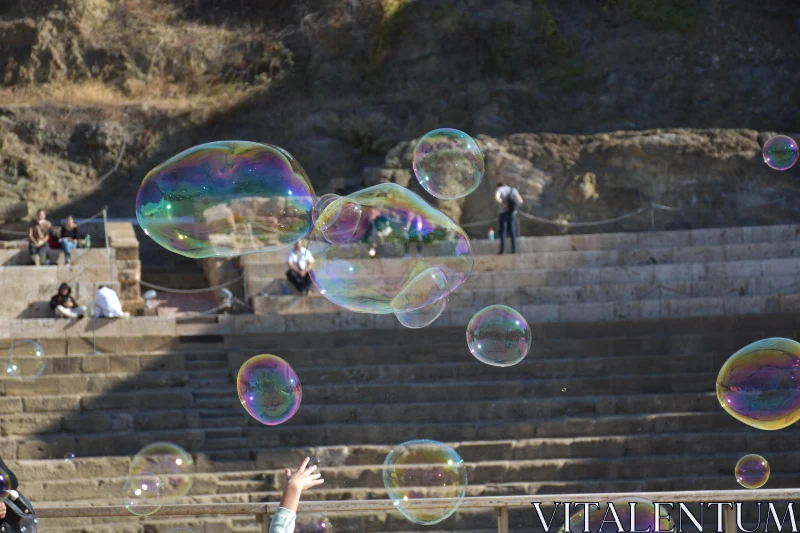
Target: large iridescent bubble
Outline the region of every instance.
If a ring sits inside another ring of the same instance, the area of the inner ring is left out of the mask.
[[[473,268],[472,246],[466,233],[451,219],[425,202],[422,198],[400,185],[387,183],[371,187],[329,203],[318,217],[313,230],[309,247],[315,258],[314,268],[311,272],[312,279],[321,294],[337,305],[356,312],[383,314],[393,313],[392,301],[418,276],[429,269],[435,269],[444,278],[445,288],[435,293],[442,300],[467,280]],[[414,311],[407,306],[400,311]]]
[[[577,511],[569,519],[569,532],[574,533],[580,533],[588,530],[593,533],[617,533],[621,531],[657,531],[667,531],[672,528],[672,524],[667,507],[659,507],[659,513],[658,524],[656,524],[656,515],[654,502],[636,497],[626,497],[587,507],[579,506]],[[558,533],[563,533],[567,530],[563,526]],[[584,511],[588,508],[588,517]]]
[[[779,135],[770,138],[763,144],[762,153],[765,163],[774,170],[787,170],[796,164],[798,160],[798,146],[796,141],[788,136]]]
[[[425,270],[408,283],[400,293],[391,302],[392,309],[399,321],[405,326],[411,328],[421,328],[431,324],[441,315],[447,304],[446,294],[448,289],[446,276],[437,266]]]
[[[136,199],[136,214],[141,227],[156,242],[171,251],[189,257],[235,256],[245,253],[272,251],[287,247],[307,235],[312,226],[312,213],[315,201],[313,189],[304,171],[294,158],[283,149],[269,145],[240,141],[221,141],[196,146],[173,157],[152,170],[143,180]]]
[[[254,356],[242,365],[237,376],[237,389],[239,398],[247,412],[258,421],[265,425],[272,426],[280,424],[291,418],[299,408],[302,398],[302,391],[299,378],[289,364],[281,358],[270,354]]]
[[[730,357],[719,371],[716,388],[717,397],[722,407],[735,418],[751,426],[765,430],[776,430],[784,428],[800,419],[800,343],[789,339],[779,338],[769,338],[751,344],[741,349]]]
[[[386,457],[383,468],[383,480],[389,496],[395,506],[406,518],[415,523],[425,525],[435,524],[446,519],[455,512],[466,494],[467,482],[467,471],[462,459],[456,451],[441,442],[429,440],[414,440],[402,444],[393,449]],[[419,500],[432,499],[438,500],[425,504]]]
[[[770,466],[764,457],[756,454],[748,454],[740,459],[735,466],[735,474],[737,482],[742,486],[749,489],[756,489],[761,487],[768,482],[770,474]]]
[[[479,185],[484,175],[485,165],[483,152],[474,140],[468,134],[455,129],[443,128],[429,132],[418,141],[414,151],[413,168],[418,181],[425,190],[433,196],[442,199],[457,199],[472,193]]]
[[[164,491],[165,497],[172,498],[184,496],[188,493],[192,485],[192,480],[190,476],[194,469],[193,457],[183,449],[175,444],[167,442],[156,442],[146,446],[133,457],[129,469],[129,475],[136,476],[148,472],[159,476],[164,482]]]

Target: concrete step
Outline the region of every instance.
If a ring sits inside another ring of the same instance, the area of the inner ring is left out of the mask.
[[[729,477],[728,484],[735,484],[734,467],[741,456],[720,454],[712,456],[669,456],[632,458],[551,460],[533,461],[465,463],[470,494],[484,494],[490,486],[497,484],[506,492],[524,487],[534,489],[533,495],[542,487],[556,481],[558,485],[606,480],[618,486],[628,482],[677,478],[700,480],[706,478]],[[271,500],[279,498],[283,482],[283,472],[275,471],[261,475],[261,480],[223,480],[213,476],[194,475],[190,499],[200,502],[212,498],[264,496]],[[57,480],[26,484],[26,495],[34,501],[61,500],[72,501],[108,499],[108,493],[116,493],[126,481],[127,476],[115,478]],[[386,496],[382,475],[382,464],[366,467],[327,468],[323,473],[326,484],[313,490],[314,499],[335,500],[342,499],[342,490],[362,492],[370,499]],[[771,465],[782,484],[800,481],[797,468],[800,464],[800,452],[785,454],[771,454]]]
[[[560,351],[554,346],[533,345],[527,358],[512,367],[489,367],[473,357],[464,341],[463,345],[430,345],[426,358],[409,361],[405,356],[405,348],[397,346],[380,354],[383,364],[378,360],[370,360],[365,363],[345,361],[345,368],[342,364],[314,365],[315,356],[305,352],[281,354],[290,363],[301,378],[303,387],[342,383],[388,383],[400,381],[431,382],[443,379],[488,379],[532,377],[543,378],[571,377],[608,374],[621,375],[643,373],[657,367],[664,371],[714,371],[730,356],[731,351],[679,353],[659,352],[658,345],[625,353],[610,355],[602,352],[584,353],[579,349]],[[107,372],[94,374],[89,381],[94,392],[123,392],[180,385],[189,388],[217,388],[233,384],[239,367],[250,358],[249,354],[232,354],[225,370],[207,370],[190,372],[178,370],[142,370],[138,372]],[[58,373],[55,368],[43,376],[56,378],[57,384],[76,375],[70,372]],[[71,405],[56,405],[51,406],[62,411],[72,409]],[[6,402],[15,396],[13,387],[7,390]],[[723,349],[727,347],[709,344],[710,348]],[[2,400],[0,398],[0,413],[4,412]],[[749,336],[739,336],[746,342]]]
[[[403,423],[432,421],[445,423],[472,420],[523,420],[529,418],[598,415],[644,414],[655,412],[695,412],[712,411],[718,406],[714,393],[700,393],[660,395],[594,396],[567,396],[565,387],[563,398],[532,398],[496,400],[491,402],[428,402],[373,404],[375,409],[364,409],[362,404],[328,405],[304,404],[294,418],[297,423],[303,425],[331,423],[389,423],[393,421]],[[4,436],[23,436],[35,433],[39,435],[61,431],[87,433],[105,432],[112,428],[142,431],[184,427],[209,431],[223,436],[241,436],[243,426],[261,426],[243,412],[228,409],[206,410],[181,410],[115,411],[61,414],[21,414],[5,415],[0,422],[0,430]],[[210,416],[210,413],[228,415],[221,419],[231,425],[222,425],[219,416]],[[205,423],[210,420],[215,423],[212,427]]]
[[[800,258],[795,257],[787,258],[760,258],[748,260],[668,264],[655,264],[624,266],[576,268],[558,270],[527,268],[505,271],[474,271],[461,289],[505,289],[519,287],[544,287],[592,285],[600,283],[654,283],[674,281],[701,281],[758,278],[764,275],[764,266],[770,275],[776,272],[780,275],[791,274],[800,268]],[[251,295],[256,295],[263,291],[273,295],[281,295],[285,277],[271,278],[260,278],[260,272],[256,270],[247,274],[248,288]],[[311,297],[321,297],[318,293],[312,291]]]
[[[714,297],[669,299],[645,299],[619,302],[556,303],[552,304],[520,306],[517,310],[532,324],[547,323],[584,322],[670,318],[719,317],[717,316],[793,313],[800,309],[800,294],[785,295]],[[392,314],[379,315],[352,313],[337,307],[329,302],[306,298],[299,303],[291,302],[291,312],[276,313],[270,305],[264,306],[260,297],[254,299],[254,305],[259,313],[283,331],[295,333],[317,331],[392,329],[406,330]],[[478,305],[467,308],[455,309],[446,308],[442,315],[425,329],[435,329],[441,327],[465,327],[473,315],[484,306]],[[269,299],[278,297],[263,297]]]
[[[594,267],[628,267],[640,265],[664,265],[753,260],[763,260],[765,265],[775,259],[798,257],[799,250],[796,240],[717,245],[673,246],[667,243],[661,245],[624,250],[617,249],[564,251],[535,251],[510,255],[474,255],[473,272],[510,271],[522,269],[538,269],[555,270]],[[363,275],[380,274],[374,267],[381,264],[381,272],[402,271],[402,266],[414,258],[384,258],[380,261],[366,257],[349,261],[356,267],[353,272]],[[246,278],[252,276],[256,279],[278,279],[284,277],[287,268],[284,261],[277,263],[258,263],[249,258],[245,268]]]
[[[800,293],[800,275],[795,273],[791,275],[747,279],[645,283],[632,283],[542,287],[517,287],[505,289],[471,289],[461,288],[448,296],[447,312],[452,313],[465,309],[480,309],[489,305],[500,303],[519,309],[530,308],[530,316],[536,317],[536,310],[555,305],[562,305],[563,312],[578,313],[582,310],[574,306],[590,303],[605,306],[612,310],[614,306],[634,306],[639,302],[667,302],[674,307],[680,304],[676,301],[690,299],[703,299],[730,300],[734,309],[741,298],[752,298],[761,299],[793,296]],[[283,314],[316,314],[348,312],[323,297],[314,298],[301,296],[264,296],[253,299],[257,311]]]
[[[221,439],[212,445],[203,428],[160,429],[146,432],[123,431],[98,433],[84,433],[78,436],[65,432],[9,437],[6,445],[18,459],[45,459],[62,456],[68,451],[83,456],[110,454],[134,454],[148,442],[167,441],[173,442],[193,453],[202,453],[212,450],[241,450],[252,448],[279,446],[301,446],[337,444],[376,444],[390,442],[401,442],[416,438],[425,438],[443,441],[491,439],[578,437],[597,435],[622,435],[655,432],[692,432],[741,429],[742,424],[720,410],[707,412],[588,416],[549,418],[530,418],[522,420],[499,420],[397,423],[299,425],[291,420],[283,425],[271,427],[267,432],[263,427],[244,427],[242,439]],[[250,460],[253,456],[245,455],[243,459]]]
[[[454,442],[448,442],[466,460],[476,462],[487,457],[497,461],[543,460],[548,459],[630,457],[672,455],[678,450],[690,450],[692,455],[712,455],[717,453],[741,456],[754,450],[766,454],[795,452],[794,440],[800,433],[797,429],[788,428],[782,435],[751,430],[718,431],[711,434],[699,433],[669,433],[625,435]],[[219,453],[195,454],[195,474],[217,474],[218,479],[258,479],[268,473],[299,462],[307,455],[321,458],[323,471],[333,467],[380,465],[394,445],[327,446],[248,449],[249,454],[255,458],[242,461],[215,461],[210,457]],[[92,476],[111,477],[125,477],[131,460],[128,456],[108,457],[79,456],[68,464],[60,458],[51,460],[21,460],[15,466],[15,472],[29,481],[69,480],[75,478],[79,472],[90,472]]]

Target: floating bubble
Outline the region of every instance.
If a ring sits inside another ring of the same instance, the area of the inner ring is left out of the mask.
[[[569,522],[569,531],[573,533],[579,533],[587,530],[593,533],[612,533],[636,531],[653,531],[667,531],[672,528],[668,508],[659,507],[659,523],[655,524],[656,520],[655,504],[651,501],[636,497],[627,497],[613,500],[611,502],[588,506],[589,514],[587,518],[584,506],[580,506],[578,511],[571,516]],[[566,528],[562,527],[558,533],[564,533]]]
[[[440,442],[429,440],[414,440],[402,444],[393,449],[386,457],[383,468],[383,481],[389,495],[395,506],[406,518],[415,523],[423,525],[435,524],[444,520],[455,512],[466,494],[467,474],[463,460],[455,450]],[[432,506],[420,504],[422,499],[438,499]]]
[[[150,473],[144,473],[130,477],[125,483],[122,490],[125,507],[133,514],[139,516],[148,516],[153,514],[159,510],[163,504],[164,498],[164,483],[157,475]]]
[[[466,331],[467,343],[470,351],[479,361],[493,366],[504,367],[515,365],[523,360],[527,355],[532,343],[531,331],[529,325],[522,315],[514,309],[504,305],[491,305],[477,312],[469,322]]]
[[[763,144],[762,153],[765,163],[774,170],[787,170],[796,164],[798,159],[798,146],[795,140],[787,136],[778,135],[770,138]]]
[[[466,233],[448,217],[425,202],[416,194],[397,184],[387,183],[365,189],[342,199],[358,205],[362,209],[359,222],[348,241],[332,243],[323,228],[329,213],[336,213],[336,202],[330,203],[315,225],[309,247],[316,260],[310,275],[319,292],[336,305],[357,312],[383,314],[393,313],[392,302],[414,279],[426,270],[436,267],[442,272],[447,283],[445,297],[466,281],[473,267],[472,247]]]
[[[717,397],[722,407],[735,418],[748,425],[765,430],[776,430],[784,428],[792,424],[800,418],[800,343],[785,338],[769,338],[751,344],[739,350],[724,363],[718,374],[716,388]]]
[[[319,513],[306,514],[302,513],[297,515],[295,525],[295,533],[332,533],[334,530],[331,522],[326,515]]]
[[[294,158],[284,150],[274,146],[242,141],[221,141],[196,146],[173,157],[150,171],[141,184],[136,201],[136,217],[145,233],[166,249],[188,257],[234,256],[246,253],[273,251],[286,248],[307,235],[312,226],[312,213],[315,201],[313,189],[303,170]]]
[[[159,476],[164,483],[164,496],[170,498],[185,496],[191,488],[192,480],[189,475],[194,469],[193,457],[182,448],[174,444],[166,442],[156,442],[146,446],[133,457],[129,469],[129,474],[133,476],[140,475],[147,472]]]
[[[399,321],[405,326],[411,328],[421,328],[430,324],[438,318],[444,310],[447,302],[447,280],[443,271],[437,267],[432,267],[422,272],[407,284],[403,289],[391,302],[392,309]]]
[[[749,489],[756,489],[761,487],[768,481],[770,474],[770,467],[768,463],[762,456],[754,454],[750,454],[741,458],[737,463],[735,469],[735,474],[737,482],[742,486]]]
[[[299,379],[294,371],[286,361],[274,355],[265,354],[256,356],[248,360],[241,366],[237,378],[237,387],[239,399],[244,407],[251,416],[261,423],[270,426],[281,424],[291,418],[299,408],[302,397],[302,391]]]
[[[11,471],[7,469],[2,461],[0,461],[0,496],[3,496],[9,490],[14,490],[17,486],[17,480],[15,476]]]
[[[469,135],[459,130],[444,128],[431,131],[420,139],[414,151],[413,168],[418,181],[426,191],[435,197],[443,199],[456,199],[468,195],[478,187],[484,175],[485,165],[483,152]]]
[[[326,201],[327,205],[320,212],[315,222],[315,227],[319,229],[321,235],[327,243],[338,244],[346,244],[352,240],[359,228],[362,214],[362,208],[358,203],[347,197],[335,197]]]
[[[312,456],[309,459],[308,467],[310,467],[314,466],[318,468],[320,468],[321,464],[321,462],[319,458]]]
[[[70,462],[76,458],[76,454],[70,452],[65,454],[64,459],[65,462]]]
[[[320,216],[330,204],[341,197],[339,195],[328,193],[317,198],[312,214],[312,222],[316,223]],[[337,218],[341,211],[340,207],[328,215],[333,219]]]
[[[7,376],[24,381],[28,381],[34,379],[42,374],[46,367],[44,350],[40,344],[35,341],[26,339],[13,342],[8,351],[8,356],[6,366]]]

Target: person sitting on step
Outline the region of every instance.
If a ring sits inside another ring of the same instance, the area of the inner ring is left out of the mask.
[[[71,295],[71,287],[66,283],[62,283],[59,288],[57,294],[52,297],[50,301],[50,306],[53,310],[57,318],[83,318],[87,309],[79,306]]]
[[[292,473],[289,468],[285,469],[286,485],[278,509],[273,517],[270,526],[269,533],[293,533],[295,528],[296,516],[297,509],[302,492],[325,482],[319,473],[315,473],[317,466],[308,467],[310,458],[306,457],[297,470]]]
[[[287,279],[296,289],[301,294],[308,295],[310,289],[312,285],[312,281],[309,273],[313,265],[314,259],[312,254],[306,247],[304,242],[300,239],[294,246],[287,259],[287,265],[289,269],[286,273]]]
[[[31,221],[28,233],[29,243],[28,243],[32,264],[37,265],[47,264],[49,261],[47,254],[50,249],[49,242],[51,224],[46,218],[46,212],[43,210],[39,210],[35,218]]]
[[[121,302],[114,290],[105,285],[101,285],[96,294],[95,303],[95,316],[103,318],[130,318],[130,313],[123,311]]]
[[[78,227],[72,216],[67,216],[61,229],[59,241],[61,247],[64,252],[65,260],[65,264],[69,266],[71,259],[71,251],[79,246]]]

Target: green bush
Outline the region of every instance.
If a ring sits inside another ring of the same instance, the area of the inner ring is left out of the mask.
[[[670,30],[688,31],[696,23],[699,16],[696,0],[628,0],[627,6],[634,16],[653,29],[661,31]]]

